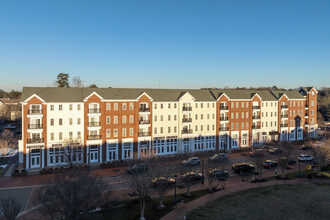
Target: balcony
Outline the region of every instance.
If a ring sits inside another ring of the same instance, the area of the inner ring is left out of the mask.
[[[89,122],[88,126],[91,127],[96,127],[101,126],[101,123],[99,122]]]
[[[43,127],[43,125],[41,124],[28,124],[28,129],[42,129]]]
[[[256,120],[261,118],[259,117],[261,116],[252,116],[252,119]]]
[[[88,111],[88,113],[100,113],[100,109],[98,108],[89,108]]]
[[[87,138],[87,140],[98,140],[102,139],[102,136],[100,135],[88,135]]]
[[[288,118],[288,115],[286,114],[282,115],[281,114],[281,118]]]
[[[28,112],[29,115],[37,115],[42,114],[42,109],[29,109]]]
[[[228,106],[220,106],[220,110],[228,110]]]
[[[150,112],[150,108],[144,107],[143,108],[139,108],[139,112]]]
[[[183,129],[182,132],[182,134],[189,134],[193,133],[193,130],[191,129]]]
[[[252,129],[260,129],[260,125],[252,125]]]
[[[229,127],[221,127],[220,126],[219,131],[229,131]]]
[[[187,107],[183,106],[182,110],[183,108],[183,111],[192,111],[192,107]]]
[[[281,109],[288,109],[288,105],[281,105]]]
[[[151,133],[149,132],[140,132],[139,131],[138,136],[141,137],[151,136]]]
[[[252,109],[255,110],[260,110],[260,106],[252,106]]]
[[[308,109],[309,107],[309,105],[305,105],[305,109]]]
[[[228,117],[220,117],[220,120],[223,121],[228,121]]]
[[[192,118],[183,118],[182,121],[183,123],[188,122],[192,122]]]
[[[281,124],[280,127],[288,127],[288,124]]]
[[[27,144],[43,143],[44,143],[44,138],[33,138],[31,139],[27,139]]]
[[[139,123],[141,125],[146,125],[150,124],[150,120],[140,120]]]

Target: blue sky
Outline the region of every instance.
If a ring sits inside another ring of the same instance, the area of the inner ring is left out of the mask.
[[[311,85],[318,87],[329,86],[330,82],[330,0],[259,0],[193,1],[168,0],[74,1],[65,0],[61,1],[32,0],[28,1],[0,0],[0,89],[20,89],[24,86],[48,86],[56,79],[56,75],[61,72],[69,73],[71,77],[79,75],[86,85],[94,83],[101,87],[144,87],[157,88],[161,79],[161,88],[183,88],[255,86],[276,86],[288,88]]]

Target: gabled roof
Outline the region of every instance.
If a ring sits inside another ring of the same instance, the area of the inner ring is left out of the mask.
[[[294,90],[287,91],[285,90],[272,90],[271,92],[279,99],[281,96],[285,94],[289,99],[303,99],[303,100],[305,99],[303,95],[301,95],[298,91]]]
[[[238,90],[232,89],[228,90],[217,90],[211,89],[213,90],[210,90],[217,99],[223,94],[227,95],[230,99],[250,99],[256,94],[257,94],[261,97],[262,101],[275,101],[277,100],[276,97],[267,90],[248,90],[250,89],[244,90]]]
[[[315,89],[315,91],[318,92],[316,89],[317,88],[311,87],[301,87],[297,90],[300,91],[298,90],[302,89],[307,93],[308,93],[313,89]]]

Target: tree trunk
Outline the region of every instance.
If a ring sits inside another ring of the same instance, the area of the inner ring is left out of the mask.
[[[160,208],[165,208],[164,204],[163,203],[163,198],[160,198]]]
[[[286,174],[285,176],[286,166],[284,169],[283,167],[281,168],[282,172],[282,176],[280,177],[285,178]]]
[[[190,197],[190,186],[187,186],[187,196]]]
[[[141,210],[140,215],[141,215],[140,220],[145,220],[144,216],[145,202],[144,200],[141,200],[141,204],[142,202],[141,207],[141,208],[140,212]]]
[[[209,179],[209,191],[213,190],[212,189],[212,181],[213,180]]]

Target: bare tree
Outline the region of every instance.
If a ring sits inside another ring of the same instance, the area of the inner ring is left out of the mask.
[[[190,166],[180,165],[180,167],[179,167],[181,179],[185,186],[186,186],[187,192],[187,197],[190,197],[191,195],[190,189],[192,184],[192,181],[191,174],[193,174],[196,169],[196,167],[194,166]]]
[[[14,146],[14,135],[12,131],[5,129],[5,130],[1,132],[0,137],[0,153],[5,151],[6,149],[13,148]]]
[[[209,161],[205,163],[204,164],[204,171],[206,175],[207,181],[208,179],[209,191],[213,190],[212,189],[214,179],[215,181],[215,176],[213,175],[213,171],[216,169],[224,170],[224,166],[227,161],[227,160],[223,158],[224,159],[220,159],[214,162]]]
[[[281,170],[281,178],[285,178],[286,174],[286,169],[288,165],[290,156],[292,155],[293,151],[293,147],[291,143],[287,142],[280,142],[278,146],[280,150],[279,152],[274,152],[277,154],[275,155],[278,160],[279,166]]]
[[[151,176],[149,172],[144,172],[140,173],[135,173],[130,176],[129,186],[132,191],[136,193],[139,199],[140,203],[140,220],[144,220],[145,218],[144,219],[145,206],[147,201],[150,197],[152,190],[152,174]]]
[[[172,187],[171,182],[175,180],[171,178],[171,177],[173,173],[172,171],[172,167],[169,166],[164,162],[163,161],[156,164],[158,165],[156,166],[151,169],[151,173],[153,177],[153,185],[159,196],[160,201],[159,208],[163,209],[165,207],[163,203],[163,200],[166,193]]]
[[[81,79],[80,76],[75,76],[72,78],[71,87],[77,88],[81,88],[84,87],[84,83]]]
[[[64,152],[64,160],[68,165],[71,169],[77,165],[82,159],[82,144],[80,139],[65,139],[64,141],[65,147],[66,145]]]
[[[251,161],[255,164],[258,174],[258,179],[261,180],[262,180],[262,174],[264,162],[266,159],[265,153],[261,151],[258,151],[254,152],[251,158]]]
[[[85,214],[90,210],[101,206],[104,204],[105,200],[108,196],[109,191],[106,191],[106,185],[101,179],[91,175],[88,171],[84,171],[77,169],[73,169],[68,173],[56,175],[53,183],[45,186],[43,190],[41,190],[38,197],[41,205],[40,211],[42,215],[50,219],[77,219],[81,213]]]
[[[6,118],[4,119],[9,119],[10,117],[10,112],[8,106],[4,105],[0,107],[0,116]]]
[[[20,211],[21,207],[20,203],[18,201],[15,197],[7,197],[1,201],[2,208],[3,210],[3,214],[6,220],[15,220],[17,217]]]
[[[318,171],[318,175],[321,175],[321,168],[325,165],[326,165],[328,159],[329,161],[330,157],[330,140],[328,139],[327,138],[324,142],[318,143],[314,143],[312,146],[312,151],[314,158],[315,162],[317,163]]]

